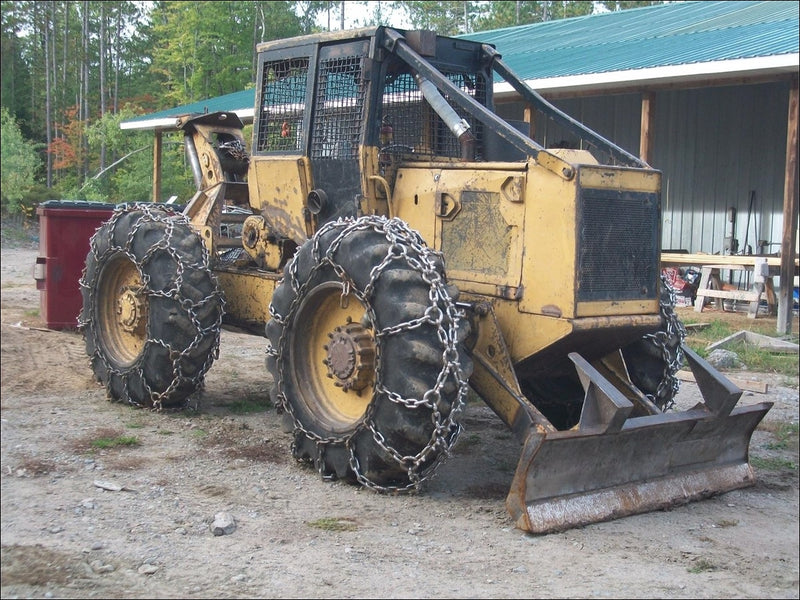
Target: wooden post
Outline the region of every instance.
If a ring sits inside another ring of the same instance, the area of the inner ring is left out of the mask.
[[[162,159],[162,133],[159,129],[154,132],[153,165],[153,177],[152,200],[154,202],[158,202],[161,195],[161,181]]]
[[[653,145],[654,125],[654,106],[655,94],[652,92],[645,92],[642,94],[641,107],[640,151],[640,159],[649,164],[650,164]]]
[[[792,295],[795,274],[794,263],[796,254],[795,247],[798,223],[797,151],[798,139],[798,78],[794,77],[790,86],[788,109],[783,216],[783,225],[781,247],[780,286],[778,298],[777,333],[785,335],[791,333],[792,328],[791,324],[793,300]]]
[[[534,140],[535,132],[535,123],[534,116],[535,110],[532,105],[526,104],[524,108],[524,115],[523,119],[528,125],[528,137]]]

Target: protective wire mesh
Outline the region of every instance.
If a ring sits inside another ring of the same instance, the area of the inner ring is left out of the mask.
[[[261,87],[261,102],[257,143],[257,151],[271,151],[302,152],[303,128],[303,119],[306,108],[305,103],[309,65],[309,59],[305,57],[272,61],[264,65]]]
[[[457,158],[462,154],[458,140],[441,119],[424,99],[415,79],[410,72],[391,73],[387,77],[382,102],[382,123],[392,129],[391,146],[413,148],[414,154],[424,157],[436,156]],[[481,104],[486,105],[486,83],[483,75],[460,72],[444,72],[450,81]],[[443,93],[444,97],[460,117],[466,120],[476,141],[476,152],[480,156],[483,146],[483,125],[454,102],[450,102],[447,94]]]
[[[362,56],[347,56],[320,61],[317,83],[316,106],[312,128],[311,159],[357,159],[359,142],[361,135],[365,90],[362,79]]]

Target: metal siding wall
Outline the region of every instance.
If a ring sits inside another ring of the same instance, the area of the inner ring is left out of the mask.
[[[664,238],[662,246],[666,248],[683,248],[693,252],[722,253],[725,238],[729,230],[727,215],[729,206],[737,209],[734,236],[739,242],[739,252],[744,251],[745,238],[756,254],[758,240],[780,243],[782,232],[782,217],[788,83],[769,84],[664,92],[656,95],[656,127],[653,166],[663,171]],[[747,218],[751,191],[756,192],[748,230]],[[778,246],[767,247],[767,252],[777,252]]]

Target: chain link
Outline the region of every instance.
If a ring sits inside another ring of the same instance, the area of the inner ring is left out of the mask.
[[[94,356],[101,361],[106,372],[121,379],[125,402],[139,406],[143,405],[129,395],[127,380],[135,374],[146,389],[155,411],[165,411],[164,403],[178,387],[188,382],[192,389],[201,390],[205,374],[219,354],[220,333],[225,303],[224,296],[215,281],[213,293],[197,301],[182,296],[182,289],[187,269],[207,272],[215,280],[210,270],[210,255],[204,243],[198,238],[202,254],[198,262],[187,262],[185,254],[177,251],[181,241],[178,224],[191,231],[191,225],[185,216],[168,207],[134,203],[118,205],[112,216],[113,224],[105,228],[105,239],[97,239],[102,229],[91,239],[90,250],[97,268],[93,281],[87,281],[87,269],[83,269],[80,286],[92,293],[96,293],[97,277],[101,276],[102,264],[113,254],[122,253],[136,266],[140,274],[142,291],[149,299],[159,297],[177,301],[186,312],[196,331],[193,340],[183,349],[175,349],[170,340],[156,338],[149,326],[143,348],[133,366],[122,370],[112,365],[105,353],[98,351],[102,346],[99,333],[103,323],[91,324],[96,315],[80,313],[78,328],[93,336]],[[144,372],[143,357],[148,346],[154,345],[165,348],[172,366],[172,379],[166,390],[158,391],[149,386]],[[176,278],[169,289],[152,289],[148,273],[142,267],[158,252],[167,252],[176,264]],[[149,247],[140,258],[132,252],[133,243],[139,230],[147,223],[159,223],[163,225],[162,236]],[[211,336],[215,339],[214,345],[200,369],[193,367],[191,376],[183,373],[183,358],[192,354]],[[114,243],[115,228],[123,215],[134,211],[140,212],[127,234],[124,244],[120,246]],[[204,326],[199,314],[209,303],[218,304],[220,308],[214,321]],[[169,408],[181,409],[188,403],[188,397],[181,406]],[[104,251],[99,250],[101,240]]]
[[[355,220],[343,219],[325,224],[315,236],[312,248],[313,266],[304,281],[300,283],[297,260],[293,260],[288,264],[284,278],[292,287],[294,297],[285,314],[280,314],[270,305],[270,316],[283,327],[277,348],[270,347],[267,352],[276,360],[278,399],[283,408],[292,417],[295,427],[300,433],[316,443],[319,449],[316,467],[324,478],[328,478],[321,455],[328,444],[343,444],[350,454],[349,464],[358,481],[364,486],[380,492],[403,492],[416,490],[422,481],[430,477],[448,454],[462,429],[456,420],[463,409],[468,391],[468,379],[458,359],[458,326],[464,315],[451,299],[437,265],[442,263],[441,254],[429,248],[418,234],[400,220],[376,216],[366,216]],[[340,436],[323,437],[305,428],[284,395],[284,358],[278,350],[287,344],[288,327],[317,271],[324,268],[331,268],[344,287],[364,305],[368,320],[374,325],[377,321],[371,302],[378,279],[395,262],[402,262],[417,271],[428,288],[429,307],[421,317],[373,331],[376,344],[374,398],[382,396],[410,411],[424,406],[430,410],[435,431],[428,443],[415,455],[406,455],[393,447],[376,425],[374,419],[374,401],[369,403],[363,419],[354,432]],[[419,398],[405,398],[384,386],[381,347],[386,339],[423,326],[433,326],[443,347],[441,368],[433,387]],[[368,282],[360,288],[335,257],[343,241],[360,232],[376,232],[382,234],[388,242],[386,255],[371,269]],[[372,481],[364,474],[356,454],[355,440],[364,429],[369,431],[376,445],[406,471],[409,483],[405,485],[384,486]],[[446,417],[438,410],[444,387],[450,381],[454,381],[457,387],[456,398]],[[331,235],[335,236],[323,251],[322,240],[329,239]]]
[[[659,303],[663,329],[659,331],[643,336],[648,340],[660,351],[664,364],[664,371],[655,394],[647,394],[648,398],[664,411],[670,409],[675,403],[674,399],[680,387],[680,382],[676,375],[682,366],[684,358],[681,347],[686,335],[685,327],[678,317],[675,311],[676,297],[674,289],[670,286],[665,276],[661,274],[662,290]]]

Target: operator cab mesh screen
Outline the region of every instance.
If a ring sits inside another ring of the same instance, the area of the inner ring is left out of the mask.
[[[366,88],[362,78],[362,56],[339,57],[320,61],[317,79],[316,109],[314,113],[312,130],[311,159],[357,159],[361,134],[364,102]]]
[[[392,130],[392,139],[389,146],[382,148],[383,152],[398,149],[423,158],[444,157],[457,158],[461,156],[461,149],[458,140],[424,98],[414,77],[408,72],[390,72],[386,77],[382,102],[382,123]],[[484,75],[460,72],[444,72],[450,81],[481,104],[486,105],[486,84]],[[481,155],[483,146],[483,127],[481,123],[442,93],[444,97],[459,116],[469,123],[471,132],[475,137],[476,154]]]
[[[303,152],[303,121],[306,108],[305,103],[309,65],[309,58],[303,57],[271,61],[264,64],[261,86],[261,105],[258,117],[259,123],[257,142],[257,152]]]

